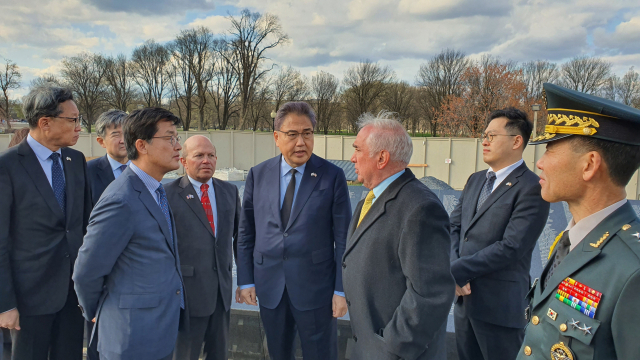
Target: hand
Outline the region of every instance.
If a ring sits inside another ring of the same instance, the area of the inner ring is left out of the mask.
[[[243,302],[241,295],[241,291],[240,287],[238,287],[236,288],[235,299],[236,303],[242,304]]]
[[[467,284],[462,287],[461,287],[456,284],[456,296],[464,296],[469,295],[471,294],[470,283],[467,283]]]
[[[240,290],[240,297],[242,301],[246,304],[250,305],[257,306],[257,301],[255,287],[251,287],[244,289]]]
[[[93,324],[94,323],[96,322],[96,318],[95,317],[91,320]]]
[[[344,316],[347,312],[347,306],[345,297],[340,296],[340,295],[335,294],[333,295],[332,304],[333,316],[334,318],[338,318]]]
[[[10,329],[21,330],[19,323],[19,313],[17,309],[14,309],[0,314],[0,328],[5,328]]]

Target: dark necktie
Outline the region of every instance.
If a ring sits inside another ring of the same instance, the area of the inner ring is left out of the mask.
[[[124,171],[127,167],[127,165],[122,165],[118,168],[121,170],[121,173],[124,172]]]
[[[201,202],[209,223],[212,229],[214,236],[215,234],[215,227],[212,208],[208,194],[208,190],[209,186],[208,184],[202,184],[200,188],[200,189],[202,193],[201,198]]]
[[[291,169],[290,171],[292,175],[286,191],[283,203],[281,210],[281,216],[283,224],[283,227],[287,227],[290,217],[294,198],[296,182],[296,177],[297,170]]]
[[[556,245],[554,253],[553,264],[549,268],[543,284],[543,289],[545,288],[549,280],[552,276],[555,270],[559,265],[563,259],[567,256],[570,250],[570,246],[569,231],[564,231],[560,239]]]
[[[496,175],[493,171],[489,171],[485,174],[487,178],[483,187],[480,194],[477,205],[476,212],[480,209],[483,204],[492,192],[493,186],[496,179]]]
[[[65,181],[62,168],[60,164],[60,154],[54,152],[49,157],[52,161],[52,165],[51,169],[52,173],[52,187],[56,198],[61,208],[64,215],[66,215],[66,192]]]
[[[156,190],[159,196],[159,204],[168,224],[169,230],[171,236],[174,253],[178,250],[177,249],[175,238],[173,236],[171,218],[168,201],[166,195],[165,191],[161,183]],[[181,302],[180,306],[184,309],[184,290],[181,284]]]

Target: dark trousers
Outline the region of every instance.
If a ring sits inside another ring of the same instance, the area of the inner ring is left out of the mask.
[[[456,304],[454,311],[455,334],[459,360],[512,360],[516,358],[524,338],[524,329],[505,327],[478,320],[465,316],[461,304]]]
[[[291,304],[286,287],[281,300],[276,309],[270,309],[260,306],[260,312],[266,335],[269,353],[272,360],[294,360],[294,343],[296,330],[300,338],[303,356],[304,360],[337,360],[337,319],[333,318],[332,303],[316,309],[305,311],[298,310]]]
[[[218,291],[218,297],[215,310],[212,315],[204,317],[189,317],[189,331],[179,329],[178,336],[173,358],[175,360],[198,360],[204,343],[203,360],[227,360],[228,356],[228,343],[229,333],[230,311],[225,310],[224,304],[221,295],[221,291]]]
[[[65,306],[58,312],[53,314],[30,316],[19,316],[21,331],[12,330],[12,360],[83,360],[83,339],[84,321],[81,311],[78,306],[78,301],[71,283]]]
[[[99,354],[97,350],[98,338],[98,329],[99,328],[95,327],[95,332],[92,338],[92,333],[94,329],[95,324],[91,321],[86,321],[85,330],[86,328],[86,338],[88,342],[87,355],[87,360],[100,360]]]

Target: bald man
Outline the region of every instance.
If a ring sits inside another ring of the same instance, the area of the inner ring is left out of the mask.
[[[215,147],[207,137],[199,135],[188,138],[184,143],[180,159],[186,173],[184,177],[176,180],[166,186],[167,197],[175,218],[177,236],[179,240],[179,253],[187,300],[186,310],[190,321],[189,330],[180,330],[174,354],[174,360],[198,360],[204,343],[204,359],[227,360],[227,349],[232,289],[232,253],[235,249],[240,213],[240,201],[237,187],[232,184],[212,178],[216,168],[217,157]]]

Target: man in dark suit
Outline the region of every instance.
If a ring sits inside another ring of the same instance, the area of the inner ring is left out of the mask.
[[[48,85],[33,89],[24,99],[23,111],[29,122],[30,132],[26,140],[0,155],[0,214],[3,224],[0,228],[0,327],[12,329],[13,346],[11,359],[82,359],[83,322],[71,279],[73,265],[82,242],[91,209],[90,189],[86,176],[86,164],[83,154],[67,147],[76,144],[79,137],[81,119],[70,90]]]
[[[124,121],[123,129],[128,156],[132,163],[121,176],[109,185],[92,211],[84,242],[79,252],[73,277],[80,304],[87,320],[96,319],[96,327],[99,333],[98,348],[101,359],[144,360],[171,359],[177,336],[181,311],[184,306],[184,294],[177,248],[176,226],[161,181],[165,173],[178,169],[180,145],[176,127],[182,122],[170,112],[159,108],[149,108],[132,112]]]
[[[460,360],[476,360],[513,359],[516,355],[524,336],[526,296],[530,286],[530,268],[532,252],[548,218],[550,205],[540,197],[539,177],[527,168],[522,158],[522,154],[531,134],[532,126],[525,113],[513,107],[493,112],[483,136],[483,159],[491,168],[471,175],[451,216],[451,271],[457,283],[456,290],[457,299],[454,312],[456,341]]]
[[[450,236],[447,213],[435,194],[419,181],[407,167],[413,151],[411,139],[401,123],[382,112],[377,118],[365,113],[358,122],[360,130],[353,145],[355,149],[352,159],[360,182],[370,190],[366,198],[358,204],[349,229],[347,246],[342,263],[345,293],[349,310],[354,342],[350,359],[359,360],[432,360],[446,359],[446,321],[454,294],[454,283],[449,267]]]
[[[260,312],[265,329],[270,357],[274,360],[293,360],[295,332],[297,327],[305,360],[337,360],[337,319],[346,313],[346,302],[344,298],[340,260],[345,248],[347,230],[351,215],[350,203],[344,171],[334,165],[312,154],[313,146],[313,132],[316,124],[315,115],[309,105],[303,102],[290,102],[279,108],[275,121],[274,139],[282,154],[253,167],[249,172],[245,187],[238,245],[238,284],[241,288],[241,298],[246,304],[257,305],[256,294],[260,301]]]
[[[545,133],[533,140],[531,144],[546,144],[546,151],[536,164],[540,171],[541,196],[548,202],[566,201],[572,218],[551,247],[548,261],[540,277],[530,292],[529,323],[526,328],[524,341],[516,359],[540,359],[614,360],[640,359],[640,345],[638,341],[640,330],[640,312],[637,307],[640,296],[640,219],[627,199],[627,186],[640,166],[640,110],[616,102],[546,83],[544,87],[548,118]],[[635,186],[633,192],[630,198],[636,198]]]
[[[87,164],[87,171],[91,186],[92,200],[94,206],[108,185],[118,177],[126,168],[130,162],[128,159],[122,129],[122,123],[127,115],[124,111],[118,110],[110,110],[101,114],[95,124],[95,129],[97,137],[97,142],[108,152],[105,156],[91,160]]]
[[[207,136],[195,135],[184,141],[181,159],[186,175],[168,184],[166,188],[169,204],[174,212],[177,236],[180,240],[179,252],[183,277],[188,298],[189,329],[179,331],[174,360],[198,360],[204,343],[204,360],[226,360],[232,292],[232,282],[233,250],[237,237],[240,214],[240,200],[237,187],[232,184],[212,177],[215,171],[217,159],[215,148]]]

